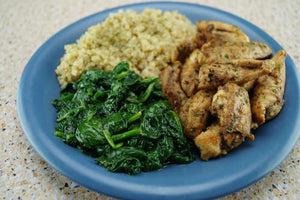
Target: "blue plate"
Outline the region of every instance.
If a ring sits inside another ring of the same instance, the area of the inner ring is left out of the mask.
[[[276,167],[287,155],[291,150],[296,142],[299,135],[300,126],[299,109],[300,104],[299,89],[300,84],[297,70],[290,57],[286,58],[287,74],[285,97],[286,103],[281,112],[276,118],[259,128],[256,132],[256,140],[252,142],[246,142],[237,149],[232,151],[228,156],[206,162],[197,160],[190,164],[184,165],[173,165],[158,171],[144,173],[134,176],[108,172],[103,168],[95,164],[94,159],[83,154],[79,151],[63,143],[53,135],[55,126],[56,112],[50,102],[59,96],[60,87],[56,77],[55,71],[64,53],[64,45],[75,42],[89,27],[102,21],[112,12],[116,12],[120,9],[134,9],[141,12],[145,7],[166,10],[176,10],[187,17],[194,23],[198,20],[215,20],[227,22],[236,25],[249,35],[250,39],[264,42],[268,44],[274,52],[283,48],[267,34],[252,24],[238,17],[220,10],[195,4],[168,2],[157,2],[153,3],[143,3],[123,6],[103,11],[85,18],[65,28],[53,36],[37,50],[28,63],[23,72],[19,87],[17,100],[19,117],[23,128],[29,140],[36,150],[44,159],[61,173],[80,184],[98,192],[117,197],[128,199],[197,199],[218,197],[241,189],[257,181]]]

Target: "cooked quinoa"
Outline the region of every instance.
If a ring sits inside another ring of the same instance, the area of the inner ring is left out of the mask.
[[[150,9],[146,9],[140,13],[133,10],[124,11],[120,10],[116,13],[110,14],[108,18],[101,23],[91,27],[80,38],[76,43],[65,46],[65,55],[61,58],[61,62],[56,71],[60,83],[63,88],[69,82],[76,81],[84,70],[95,68],[103,69],[110,71],[117,64],[121,61],[127,61],[131,64],[131,69],[143,77],[147,77],[158,76],[160,71],[171,62],[171,58],[174,53],[175,47],[183,41],[195,37],[196,33],[196,27],[184,16],[175,11],[173,12],[163,12],[160,10]]]

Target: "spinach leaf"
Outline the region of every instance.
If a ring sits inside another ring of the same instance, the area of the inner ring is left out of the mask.
[[[102,133],[103,129],[101,120],[99,119],[91,119],[93,120],[86,121],[79,124],[77,128],[75,136],[78,141],[83,147],[90,148],[94,148],[101,144],[105,144],[106,143],[104,135]]]

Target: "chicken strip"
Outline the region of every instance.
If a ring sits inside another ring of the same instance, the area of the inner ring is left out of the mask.
[[[256,82],[256,80],[252,80],[247,82],[246,82],[240,85],[240,86],[244,88],[248,91],[252,90]]]
[[[226,151],[222,149],[222,140],[221,133],[222,135],[221,127],[216,123],[215,123],[210,126],[203,132],[194,139],[194,142],[197,147],[200,151],[200,156],[202,160],[208,160],[222,155],[226,155]]]
[[[284,99],[283,99],[286,77],[286,72],[285,59],[287,55],[285,51],[281,50],[276,53],[276,54],[272,59],[275,63],[275,67],[273,71],[269,75],[265,75],[261,77],[257,80],[257,84],[254,90],[252,99],[251,100],[251,106],[253,117],[254,126],[255,127],[262,124],[278,115],[281,110],[284,103]]]
[[[260,42],[235,42],[231,43],[228,43],[222,46],[210,47],[202,51],[205,57],[205,63],[222,63],[229,60],[236,59],[254,59],[258,60],[265,59],[271,56],[272,55],[272,51],[267,44]]]
[[[200,49],[203,44],[204,44],[201,38],[201,35],[199,34],[197,34],[196,37],[191,40],[188,40],[181,43],[177,48],[173,50],[172,57],[171,59],[173,63],[176,61],[181,61],[179,62],[184,63],[187,57],[196,49]]]
[[[244,33],[237,27],[233,25],[221,22],[213,21],[198,21],[197,24],[198,33],[195,38],[191,40],[182,42],[178,47],[174,50],[172,58],[172,62],[179,61],[182,63],[184,63],[186,59],[196,48],[200,49],[204,44],[206,47],[211,46],[219,46],[224,44],[228,42],[249,42],[248,36]]]
[[[200,65],[202,64],[204,57],[200,50],[199,49],[195,49],[193,52],[185,62],[183,66],[182,65],[182,69],[180,77],[181,86],[184,91],[188,97],[192,96],[195,92],[197,90],[198,82],[198,76]]]
[[[195,93],[197,91],[198,77],[198,73],[199,69],[203,64],[222,63],[228,63],[233,59],[237,59],[241,60],[240,63],[247,61],[249,59],[260,59],[264,57],[268,57],[271,53],[271,49],[265,44],[256,42],[251,42],[247,43],[235,43],[225,44],[224,48],[220,47],[208,48],[204,51],[201,51],[197,49],[193,51],[193,52],[185,62],[182,69],[180,79],[181,84],[182,88],[188,97]],[[252,84],[244,85],[250,90],[254,84],[254,81],[252,81]],[[251,62],[255,64],[255,61]]]
[[[162,84],[162,90],[164,94],[165,95],[166,95],[174,110],[174,111],[178,113],[180,108],[185,102],[187,98],[183,90],[182,90],[179,82],[180,72],[181,63],[180,62],[176,62],[171,66],[166,67],[160,74],[159,79],[159,80]]]
[[[202,46],[203,49],[208,47],[215,46],[220,46],[228,42],[249,42],[249,39],[247,35],[240,29],[236,26],[227,23],[215,21],[198,21],[197,24],[197,28],[202,37],[201,36],[202,43],[206,43]]]
[[[212,115],[216,116],[220,125],[225,131],[229,133],[234,132],[239,132],[243,138],[244,137],[250,134],[251,122],[251,117],[250,102],[248,92],[244,88],[237,85],[233,83],[228,83],[223,86],[219,87],[217,93],[213,97],[210,109]]]
[[[194,139],[195,144],[200,149],[201,159],[206,160],[223,155],[227,154],[227,152],[236,147],[240,145],[245,139],[246,136],[253,140],[254,136],[250,134],[251,124],[251,113],[249,96],[247,91],[243,88],[233,83],[228,83],[223,86],[218,88],[218,92],[214,95],[212,100],[212,104],[210,108],[211,113],[218,118],[218,122],[214,123],[203,132]]]
[[[233,82],[239,85],[245,84],[246,82],[254,80],[263,75],[268,74],[273,70],[274,65],[274,61],[270,60],[260,61],[262,60],[231,60],[230,62],[222,64],[218,64],[202,65],[199,70],[198,85],[198,89],[214,89],[221,85],[222,85],[228,82]]]
[[[182,107],[179,114],[180,118],[182,121],[184,128],[186,136],[190,138],[194,138],[198,135],[205,129],[209,116],[209,110],[214,92],[212,91],[200,90],[194,95],[190,97]]]

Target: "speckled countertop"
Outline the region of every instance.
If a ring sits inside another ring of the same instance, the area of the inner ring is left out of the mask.
[[[136,0],[116,0],[112,1],[80,0],[75,1],[71,0],[56,0],[50,1],[42,0],[38,1],[30,0],[19,1],[15,0],[0,0],[0,130],[0,199],[109,199],[111,198],[82,187],[59,173],[45,162],[34,150],[27,139],[20,125],[16,109],[16,98],[19,80],[26,64],[34,52],[52,35],[64,27],[81,18],[102,10],[120,5],[137,2]],[[285,48],[300,71],[300,0],[289,0],[241,1],[230,0],[222,1],[191,1],[192,2],[212,6],[235,14],[255,24],[267,32]],[[260,181],[242,190],[227,196],[223,199],[300,199],[300,139],[297,144],[282,164]]]

